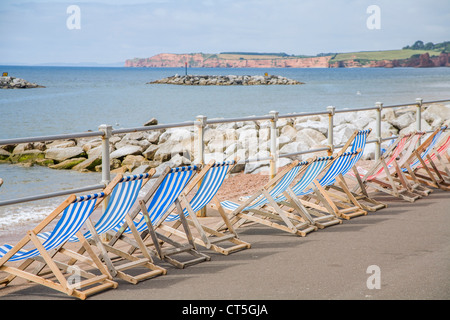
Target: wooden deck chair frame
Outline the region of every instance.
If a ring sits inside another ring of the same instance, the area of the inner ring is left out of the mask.
[[[178,268],[184,268],[202,262],[211,260],[209,256],[197,250],[192,234],[180,204],[179,195],[190,181],[200,167],[201,166],[187,166],[189,167],[166,168],[142,198],[138,199],[139,205],[133,208],[129,213],[130,221],[125,221],[122,225],[117,227],[114,233],[110,233],[111,238],[108,244],[112,246],[120,240],[125,241],[129,246],[128,254],[135,254],[139,251],[146,250],[153,253],[160,259],[168,262]],[[174,205],[180,217],[188,243],[182,243],[167,236],[160,232],[157,224],[164,221],[170,213],[169,208]],[[162,188],[170,188],[168,179],[176,179],[176,173],[180,174],[184,173],[186,177],[181,177],[186,180],[178,181],[178,190],[170,194],[172,200],[164,202],[162,195],[172,190]],[[152,243],[145,243],[145,249],[129,237],[129,226],[134,224],[141,240],[138,240],[143,243],[148,240]],[[176,254],[186,253],[194,257],[191,260],[183,261],[174,257]],[[156,211],[156,221],[152,220],[151,214],[153,209],[157,210],[162,207],[161,211]],[[158,204],[158,208],[152,207],[153,201]]]
[[[362,207],[365,211],[376,211],[387,207],[386,204],[371,197],[366,193],[358,194],[350,190],[350,189],[345,179],[347,173],[351,170],[355,171],[357,161],[362,157],[367,141],[366,143],[368,137],[372,131],[370,128],[365,130],[355,130],[354,132],[340,150],[337,154],[337,156],[348,151],[356,151],[357,149],[361,149],[361,153],[359,153],[357,157],[353,159],[353,165],[350,165],[339,175],[338,184],[332,184],[326,187],[326,190],[334,189],[333,190],[344,196],[340,197],[335,192],[331,194],[341,201],[355,204]]]
[[[446,191],[450,191],[450,170],[441,158],[440,153],[446,152],[450,143],[450,132],[443,133],[449,128],[443,127],[434,132],[435,136],[439,134],[438,138],[429,140],[431,136],[419,146],[415,152],[415,158],[419,160],[419,162],[416,167],[408,169],[408,173],[414,181],[425,184],[432,187],[439,188]],[[409,172],[410,169],[413,173],[412,176]],[[436,159],[439,164],[438,166],[436,163]]]
[[[142,241],[137,231],[128,214],[133,204],[137,205],[137,197],[139,192],[151,178],[156,173],[155,169],[151,169],[148,173],[139,175],[129,176],[117,175],[108,186],[104,190],[105,196],[109,196],[107,206],[102,215],[95,225],[90,221],[86,222],[90,225],[90,231],[84,235],[92,246],[96,247],[99,251],[98,255],[107,267],[111,275],[133,284],[162,275],[167,273],[166,269],[156,265],[153,260]],[[119,244],[110,245],[101,239],[101,235],[106,235],[116,224],[125,220],[129,223],[133,238],[139,246],[143,256],[138,258],[121,249]],[[79,253],[84,254],[84,248],[81,247]],[[133,276],[128,270],[135,269]],[[76,262],[76,259],[72,259],[69,264]],[[142,268],[145,271],[135,271]],[[78,241],[75,238],[73,242]]]
[[[309,161],[301,161],[295,160],[279,172],[275,177],[271,179],[261,188],[241,204],[228,201],[221,202],[222,207],[229,212],[229,221],[236,229],[245,223],[251,221],[300,236],[304,237],[309,233],[318,229],[316,225],[311,225],[309,220],[305,216],[306,209],[303,211],[289,212],[282,209],[282,205],[274,199],[283,193],[289,186],[295,177],[306,169]],[[223,205],[226,203],[232,203],[235,208],[234,210]],[[215,227],[216,230],[220,230],[226,226],[222,223]],[[271,210],[265,210],[269,207]]]
[[[231,224],[225,211],[221,205],[217,195],[217,192],[225,179],[235,166],[237,162],[237,158],[236,160],[217,163],[213,160],[206,164],[201,170],[193,179],[180,195],[180,202],[189,225],[197,230],[198,236],[193,235],[193,239],[195,243],[213,251],[226,255],[252,247],[248,242],[241,240]],[[227,226],[228,232],[226,233],[215,230],[202,224],[197,216],[196,212],[206,207],[210,202],[214,203],[222,221]],[[163,222],[157,226],[170,234],[176,235],[187,240],[186,233],[178,231],[178,227],[182,226],[182,222],[178,215],[170,215],[166,221],[177,221],[171,226]],[[196,186],[199,186],[195,194],[190,201],[188,197]],[[233,244],[230,248],[219,244],[225,241],[231,242]],[[219,182],[213,179],[215,172],[219,173]],[[196,199],[202,199],[200,204]],[[211,192],[207,192],[212,189],[216,190]]]
[[[398,165],[398,161],[402,159],[406,159],[412,152],[415,148],[418,141],[423,134],[420,132],[413,132],[401,136],[397,138],[377,161],[361,177],[361,169],[354,167],[352,175],[348,174],[347,176],[356,179],[357,183],[352,191],[356,193],[360,192],[363,196],[368,196],[368,187],[373,189],[410,202],[414,202],[422,196],[415,192],[410,184],[404,176]]]
[[[361,149],[351,152],[338,153],[327,165],[323,170],[321,176],[313,180],[313,183],[319,192],[313,192],[313,190],[302,192],[302,194],[295,193],[300,199],[305,206],[310,207],[333,214],[337,217],[349,220],[349,219],[363,215],[367,215],[367,212],[355,197],[350,191],[342,175],[344,168],[349,166],[351,160],[359,155]],[[329,192],[329,187],[338,183],[339,189],[346,197],[339,196],[334,193]]]
[[[100,260],[80,230],[94,210],[104,198],[104,193],[78,197],[71,195],[33,229],[28,231],[24,237],[14,246],[2,246],[3,255],[0,259],[0,270],[10,275],[0,280],[0,285],[6,286],[17,277],[42,285],[74,297],[84,300],[89,296],[111,288],[116,288],[118,284],[114,282],[106,267]],[[67,247],[68,239],[76,234],[89,256],[81,255]],[[37,235],[59,218],[48,241],[42,241]],[[34,263],[38,263],[41,268],[42,262],[50,270],[41,275],[26,270]],[[60,255],[70,258],[75,258],[82,263],[78,265],[68,265],[64,259],[59,259]],[[28,250],[23,248],[32,242],[35,249]],[[100,272],[100,275],[93,273],[94,269]],[[18,266],[13,264],[22,261]],[[13,265],[7,265],[8,261]],[[9,249],[6,253],[5,248]],[[80,281],[83,278],[87,280]]]
[[[404,178],[413,182],[412,187],[415,192],[419,192],[423,195],[427,195],[432,192],[431,188],[439,188],[438,182],[428,166],[426,165],[425,160],[427,159],[432,162],[429,153],[435,147],[437,142],[442,134],[448,127],[444,126],[437,129],[427,136],[423,142],[421,142],[419,146],[413,150],[409,156],[396,162]],[[428,179],[423,179],[416,175],[418,167],[421,163],[424,170],[425,169]]]
[[[450,162],[450,156],[448,152],[450,145],[450,131],[447,131],[435,148],[430,152],[430,156],[433,162],[438,162],[442,170],[437,170],[439,173],[442,180],[446,183],[450,183],[450,168],[447,166]],[[426,159],[425,162],[428,166],[428,159]],[[446,156],[446,159],[443,159],[443,156]],[[422,167],[419,165],[419,169]]]
[[[342,224],[342,220],[338,218],[336,214],[321,193],[314,183],[317,177],[329,164],[334,158],[333,156],[329,156],[325,157],[316,157],[309,161],[308,165],[302,173],[300,178],[296,181],[294,185],[287,188],[283,195],[274,200],[284,206],[289,207],[288,211],[290,212],[295,211],[301,215],[305,221],[306,221],[311,225],[321,229],[335,225]],[[324,204],[324,207],[301,200],[298,195],[306,189],[314,193],[317,199]]]

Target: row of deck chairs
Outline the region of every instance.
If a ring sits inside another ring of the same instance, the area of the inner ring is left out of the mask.
[[[0,247],[0,269],[8,275],[0,280],[0,286],[6,286],[17,277],[46,286],[74,297],[84,299],[93,294],[118,286],[117,278],[133,284],[168,273],[155,259],[167,262],[178,268],[183,268],[212,259],[200,247],[225,255],[250,248],[251,244],[240,239],[236,230],[248,224],[259,224],[301,236],[317,230],[340,224],[344,221],[387,207],[369,192],[370,188],[409,201],[414,201],[429,194],[433,188],[449,189],[450,173],[445,162],[450,160],[447,152],[450,136],[443,126],[427,136],[422,133],[412,133],[398,138],[369,170],[365,171],[357,166],[362,155],[371,130],[356,131],[340,151],[331,156],[311,158],[305,161],[293,161],[251,196],[242,198],[238,201],[220,200],[216,194],[238,160],[218,163],[212,161],[205,165],[168,168],[156,178],[154,169],[145,174],[130,176],[117,175],[102,192],[85,196],[71,195],[37,226],[31,230],[14,246],[7,244]],[[209,227],[195,214],[209,205],[218,211],[219,223]],[[94,212],[102,211],[97,221],[93,222]],[[355,187],[350,189],[349,180]]]

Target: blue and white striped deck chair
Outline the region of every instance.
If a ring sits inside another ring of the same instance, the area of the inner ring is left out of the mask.
[[[209,249],[225,255],[244,249],[251,248],[250,244],[240,239],[231,224],[224,210],[220,204],[220,200],[216,197],[218,192],[228,174],[236,164],[236,160],[217,163],[213,160],[202,168],[202,169],[180,195],[181,204],[183,208],[183,214],[188,218],[187,222],[196,229],[198,236],[193,236],[196,243]],[[201,224],[195,213],[205,208],[212,200],[216,206],[222,220],[228,227],[228,233],[223,233]],[[158,227],[169,233],[185,238],[186,234],[181,232],[177,229],[182,225],[179,214],[173,213],[167,217],[166,222],[177,222],[170,227],[166,223],[158,225]],[[219,244],[227,240],[233,244],[231,247],[220,246]],[[187,199],[190,194],[198,184],[199,186],[195,193],[189,201]]]
[[[367,128],[366,130],[362,130],[354,132],[354,138],[350,138],[348,141],[340,151],[338,155],[345,152],[355,152],[360,150],[355,156],[350,159],[342,169],[341,175],[344,175],[358,162],[364,153],[365,148],[367,141],[367,139],[370,134],[372,130]]]
[[[355,152],[360,149],[360,151],[338,170],[342,171],[337,175],[339,178],[339,184],[333,183],[337,180],[332,181],[327,185],[326,190],[332,189],[339,192],[340,195],[333,193],[333,195],[339,198],[344,202],[350,203],[357,207],[359,207],[365,210],[374,211],[386,207],[386,205],[372,198],[370,198],[368,194],[359,195],[353,192],[351,192],[344,178],[351,169],[355,175],[357,171],[356,164],[361,158],[364,152],[368,137],[373,130],[369,128],[364,130],[355,131],[337,154],[337,157],[346,152]],[[360,180],[359,175],[355,178]],[[346,219],[350,218],[347,214]]]
[[[86,239],[91,240],[91,244],[95,244],[99,250],[101,258],[107,266],[111,274],[133,284],[161,275],[166,274],[166,270],[154,264],[151,256],[144,245],[140,240],[139,234],[134,230],[134,241],[139,244],[144,257],[139,259],[128,254],[117,247],[119,246],[110,246],[99,239],[115,229],[116,226],[121,224],[125,221],[132,222],[128,215],[133,205],[138,205],[137,200],[139,193],[147,182],[156,173],[155,169],[151,169],[148,173],[127,176],[117,175],[113,181],[104,191],[108,197],[109,196],[107,205],[104,211],[94,226],[90,225],[90,230],[83,235]],[[143,272],[134,271],[132,275],[124,270],[142,268]],[[73,242],[79,242],[78,237],[74,236],[68,241]],[[113,262],[108,253],[113,254],[115,258],[121,257]],[[133,230],[135,225],[132,225]],[[151,271],[145,270],[150,269]]]
[[[426,160],[434,166],[432,170],[438,171],[431,158],[430,153],[436,145],[447,128],[447,126],[443,126],[432,132],[423,143],[415,149],[410,157],[404,162],[400,164],[402,171],[406,174],[416,183],[413,188],[416,189],[418,188],[423,191],[426,189],[427,193],[431,192],[431,189],[425,188],[422,184],[436,188],[440,188],[446,190],[450,190],[444,185],[440,185],[439,181],[433,174],[431,170],[427,165],[425,161]],[[418,171],[419,168],[425,169],[427,176],[421,175]]]
[[[276,203],[281,203],[294,209],[301,214],[305,221],[322,229],[334,225],[343,223],[333,214],[325,214],[315,211],[307,210],[298,198],[299,197],[311,193],[313,189],[307,187],[314,186],[313,183],[331,160],[333,160],[332,156],[327,157],[318,157],[311,161],[302,175],[300,179],[296,182],[294,186],[288,188],[284,194],[275,199]],[[316,189],[314,191],[319,196],[321,196]],[[319,206],[313,208],[309,206],[313,209],[317,209]]]
[[[134,227],[143,241],[150,236],[152,240],[155,254],[161,259],[165,260],[179,268],[205,261],[210,260],[210,257],[198,251],[197,250],[193,241],[192,236],[179,202],[179,197],[181,193],[196,173],[199,167],[197,166],[185,166],[187,167],[167,168],[155,182],[147,193],[139,201],[140,205],[132,209],[130,213],[130,217],[133,223],[133,228],[130,228],[131,223],[127,221],[114,227],[115,234],[108,244],[113,245],[120,239],[131,234]],[[170,210],[174,205],[178,212],[183,225],[186,236],[189,239],[188,244],[182,244],[158,232],[158,225],[165,221],[171,211]],[[175,259],[171,256],[185,252],[195,257],[194,259],[184,262]],[[133,245],[129,252],[129,254],[140,248]],[[160,241],[163,241],[170,248],[164,248],[160,245]]]
[[[71,195],[39,224],[31,230],[14,246],[6,244],[0,247],[0,270],[10,274],[8,277],[0,280],[0,285],[6,286],[17,276],[32,282],[43,285],[77,298],[84,299],[88,296],[107,289],[117,287],[117,283],[111,280],[111,276],[80,231],[85,224],[100,201],[97,199],[103,199],[106,194],[102,193],[78,197]],[[89,264],[89,269],[95,268],[100,271],[102,275],[96,275],[80,267],[66,264],[59,259],[59,254],[72,257],[78,254],[66,247],[69,239],[75,235],[79,237],[85,250],[89,253],[89,257],[83,257],[83,262]],[[56,280],[49,279],[26,269],[31,266],[34,262],[43,263],[48,267]],[[58,220],[46,240],[42,241],[37,235],[45,229],[50,228],[49,224]],[[6,266],[7,262],[18,262],[23,261],[19,266]],[[27,249],[23,248],[31,243],[32,248]],[[83,281],[79,281],[82,277],[87,279]]]
[[[333,213],[338,217],[348,219],[362,215],[367,215],[367,211],[365,211],[350,191],[342,176],[345,171],[351,168],[350,164],[354,163],[353,158],[357,157],[361,151],[359,149],[355,151],[340,153],[326,166],[323,175],[319,178],[314,180],[314,184],[322,196],[322,199],[319,199],[325,207],[324,207],[329,213]],[[339,184],[340,188],[346,196],[346,199],[335,194],[328,192],[327,188],[334,186],[336,182]],[[312,194],[314,190],[311,188],[301,192],[298,194],[293,190],[297,196],[304,196]],[[308,205],[313,206],[313,202],[308,202]],[[332,212],[329,212],[329,208],[332,208]],[[353,205],[348,205],[349,202]],[[332,199],[334,196],[335,200]]]
[[[295,160],[272,179],[258,191],[242,203],[238,203],[227,200],[220,203],[223,208],[229,212],[231,212],[230,217],[230,221],[233,226],[238,227],[249,221],[255,222],[301,236],[306,236],[309,232],[317,230],[317,227],[311,226],[308,222],[304,221],[301,215],[297,214],[292,214],[281,209],[280,204],[274,200],[282,195],[293,182],[296,177],[307,168],[309,161],[301,161]],[[223,224],[216,226],[216,230],[223,228]],[[265,210],[266,205],[271,211]]]

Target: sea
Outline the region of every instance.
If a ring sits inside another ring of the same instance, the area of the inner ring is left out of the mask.
[[[156,118],[161,125],[194,120],[199,114],[210,118],[226,118],[265,115],[274,109],[281,114],[326,111],[327,106],[335,106],[337,110],[373,107],[378,100],[386,105],[414,103],[416,98],[422,98],[427,101],[450,99],[450,68],[369,68],[305,69],[282,68],[272,69],[185,68],[71,67],[29,66],[0,66],[0,72],[45,86],[41,88],[16,90],[0,90],[0,140],[7,139],[97,131],[101,124],[112,125],[114,129],[139,127],[152,118]],[[28,168],[16,165],[0,164],[0,177],[4,182],[0,189],[0,201],[99,184],[101,173],[82,173],[35,166]],[[301,81],[305,85],[283,86],[185,86],[148,84],[152,81],[177,74],[182,75],[186,73],[195,75],[278,75]],[[32,225],[41,220],[63,199],[61,197],[0,207],[0,233],[12,233],[24,226]]]

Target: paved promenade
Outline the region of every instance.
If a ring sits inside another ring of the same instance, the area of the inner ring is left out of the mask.
[[[119,281],[119,287],[93,296],[88,300],[127,299],[198,300],[210,299],[227,300],[276,300],[319,299],[323,300],[348,299],[354,300],[377,299],[404,299],[408,300],[425,299],[449,300],[450,293],[450,193],[436,189],[432,194],[413,203],[382,197],[377,198],[388,203],[389,207],[326,229],[311,233],[306,238],[299,237],[266,227],[253,225],[238,230],[242,239],[251,243],[253,248],[226,256],[210,253],[212,260],[180,270],[164,263],[159,264],[168,268],[169,274],[133,285]],[[51,299],[71,299],[63,295],[42,286],[13,285],[0,290],[0,300]],[[367,283],[369,278],[369,284],[380,284],[380,289],[369,289]],[[368,272],[369,266],[375,266],[379,273]],[[375,275],[380,276],[373,281]]]

